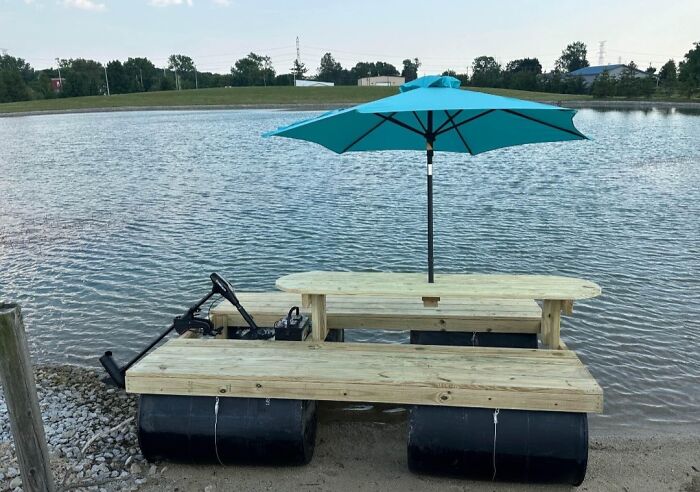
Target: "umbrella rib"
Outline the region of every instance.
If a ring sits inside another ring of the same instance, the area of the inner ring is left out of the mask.
[[[423,124],[418,115],[414,110],[412,113],[420,125],[423,130],[424,133],[428,132],[427,131],[426,127]]]
[[[387,116],[380,113],[375,113],[375,115],[383,119],[383,121],[388,121],[420,135],[424,137],[426,136],[426,134],[415,128],[392,117],[397,113],[392,113],[391,115]]]
[[[388,120],[383,119],[364,133],[343,149],[340,153],[344,153],[354,146],[366,137],[380,126]],[[396,113],[392,113],[391,116],[392,116]]]
[[[578,132],[563,128],[553,124],[543,121],[537,119],[518,112],[513,110],[503,109],[502,111],[506,112],[513,115],[523,118],[527,120],[535,122],[554,129],[580,137],[586,139],[588,138]]]
[[[455,127],[456,132],[466,149],[469,153],[470,155],[474,155],[471,149],[466,140],[461,133],[459,129],[460,128]],[[445,114],[450,122],[452,122],[452,123],[454,127],[454,123],[453,118],[458,115],[456,114],[452,117],[447,110],[444,110]]]
[[[436,136],[451,130],[455,130],[461,126],[491,113],[495,111],[495,109],[490,109],[463,121],[455,124],[453,122],[453,126],[449,128],[445,128],[436,133]]]
[[[450,117],[449,113],[446,109],[444,113],[448,116],[448,120],[447,120],[435,130],[436,134],[440,132],[449,122],[450,124],[450,119],[456,118],[457,116],[463,112],[463,110],[458,110],[455,114]],[[452,123],[454,124],[453,120]]]

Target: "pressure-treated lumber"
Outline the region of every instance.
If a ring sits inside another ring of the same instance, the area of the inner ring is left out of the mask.
[[[542,299],[574,300],[595,297],[602,291],[596,283],[580,279],[557,276],[529,275],[451,274],[435,274],[435,283],[428,283],[424,274],[412,273],[382,273],[336,272],[315,271],[292,274],[277,279],[276,286],[283,291],[306,294],[388,296],[415,297],[436,297],[526,299]]]
[[[602,412],[602,390],[573,352],[566,350],[544,350],[385,344],[259,341],[202,339],[180,340],[175,339],[158,348],[127,371],[127,391],[133,393],[355,401],[448,406],[577,412]]]
[[[443,299],[437,308],[425,308],[420,298],[377,297],[363,296],[327,296],[327,329],[336,329],[428,330],[478,332],[535,333],[540,331],[541,309],[534,300],[522,299],[511,300],[499,299]],[[269,326],[286,314],[291,306],[300,306],[303,313],[311,315],[309,308],[303,307],[299,294],[274,291],[270,292],[237,292],[238,299],[260,326]],[[235,308],[225,300],[210,311],[210,318],[216,327],[244,326],[245,322]]]
[[[560,349],[560,322],[561,318],[562,302],[557,300],[546,300],[543,302],[542,313],[542,336],[541,336],[543,344],[546,348],[555,349]]]
[[[0,380],[4,393],[22,481],[23,490],[32,491],[53,492],[55,488],[37,394],[20,307],[16,304],[0,303]]]

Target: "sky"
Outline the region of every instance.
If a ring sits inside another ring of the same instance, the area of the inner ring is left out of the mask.
[[[169,54],[177,53],[192,56],[199,71],[228,72],[235,61],[251,52],[270,56],[277,73],[287,73],[296,55],[296,40],[299,36],[301,60],[314,75],[322,55],[329,51],[347,69],[359,61],[388,61],[400,69],[403,58],[420,58],[420,75],[439,73],[450,68],[463,73],[476,56],[491,55],[504,65],[512,59],[536,56],[547,71],[568,43],[581,40],[588,45],[588,62],[597,66],[599,43],[605,41],[604,64],[634,61],[641,68],[660,66],[671,57],[678,62],[700,37],[700,0],[675,0],[668,2],[641,0],[520,0],[462,1],[364,0],[254,0],[0,0],[0,48],[31,63],[36,68],[55,66],[55,58],[90,58],[102,62],[144,56],[163,67]]]

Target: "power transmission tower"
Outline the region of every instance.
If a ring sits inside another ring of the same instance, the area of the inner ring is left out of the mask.
[[[598,59],[598,65],[602,66],[603,64],[604,66],[605,56],[605,47],[606,41],[604,40],[599,42]]]
[[[297,36],[296,39],[296,55],[295,70],[293,71],[294,79],[294,86],[296,86],[296,74],[297,76],[296,70],[300,65],[300,47],[299,36]]]

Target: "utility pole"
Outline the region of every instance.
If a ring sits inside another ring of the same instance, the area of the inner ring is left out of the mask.
[[[143,83],[142,70],[143,69],[139,68],[140,77],[141,89],[143,91],[145,91]]]
[[[107,95],[110,96],[110,91],[108,78],[106,65],[103,66],[104,70],[106,82]]]
[[[58,57],[55,58],[55,59],[57,63],[58,73],[59,82],[58,87],[61,92],[62,92],[62,86],[63,88],[62,81],[60,66],[60,62]]]
[[[195,81],[195,88],[198,89],[198,81],[196,65],[193,65],[194,69]]]

